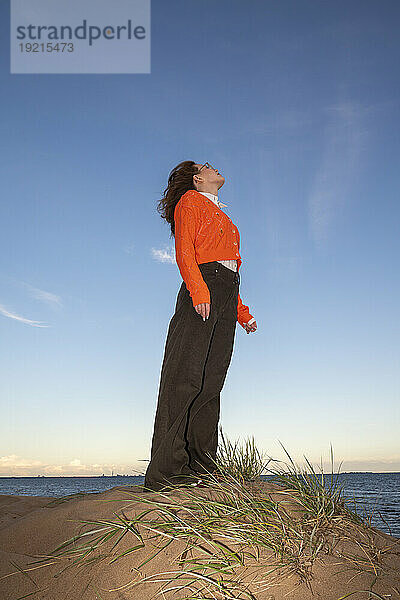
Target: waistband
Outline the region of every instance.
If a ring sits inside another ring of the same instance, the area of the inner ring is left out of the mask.
[[[202,274],[206,275],[213,273],[217,273],[218,277],[222,277],[226,281],[230,283],[240,283],[240,276],[238,272],[231,269],[222,264],[217,261],[209,262],[198,264],[199,269]]]

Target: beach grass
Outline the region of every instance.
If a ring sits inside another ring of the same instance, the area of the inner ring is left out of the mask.
[[[169,485],[151,496],[128,490],[120,490],[124,497],[133,500],[112,520],[78,520],[84,530],[61,544],[50,553],[53,557],[69,559],[68,567],[107,560],[109,564],[147,549],[144,560],[133,566],[134,576],[128,583],[107,591],[122,592],[147,583],[163,584],[158,593],[164,597],[180,591],[180,600],[200,599],[253,600],[281,582],[293,577],[310,588],[313,577],[313,566],[319,558],[330,554],[340,557],[345,569],[351,568],[355,574],[368,573],[377,579],[388,570],[381,558],[390,550],[390,544],[385,548],[376,545],[370,515],[359,511],[354,500],[345,496],[338,480],[339,470],[335,474],[333,451],[331,446],[331,472],[327,476],[321,466],[319,474],[306,457],[306,469],[298,466],[283,446],[289,462],[279,461],[266,456],[257,449],[253,437],[242,443],[229,441],[220,429],[222,441],[218,448],[214,471],[205,473],[203,479],[209,488],[194,488],[184,484]],[[176,541],[184,545],[175,558],[177,569],[144,575],[142,569]],[[336,600],[343,600],[356,592],[368,594],[366,598],[384,598],[370,589],[352,591]],[[149,507],[128,517],[127,508],[132,509],[139,502]],[[121,553],[117,548],[122,539],[131,540]],[[358,552],[346,550],[346,541],[356,544]],[[267,485],[260,477],[265,474],[272,476]],[[96,597],[102,600],[100,592],[96,590]]]

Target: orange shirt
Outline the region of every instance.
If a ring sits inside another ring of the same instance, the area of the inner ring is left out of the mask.
[[[196,190],[189,190],[182,195],[175,208],[174,216],[175,224],[175,252],[177,265],[191,297],[194,306],[203,303],[210,303],[210,293],[208,287],[203,278],[198,265],[207,262],[233,259],[237,260],[237,272],[239,272],[242,261],[240,255],[240,237],[238,229],[228,216],[208,198]],[[249,311],[249,307],[243,304],[239,293],[238,300],[237,320],[242,327],[253,317]]]

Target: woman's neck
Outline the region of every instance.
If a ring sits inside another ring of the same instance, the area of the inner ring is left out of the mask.
[[[203,189],[197,189],[197,191],[201,193],[203,192],[212,194],[218,196],[218,188],[215,186],[207,186]]]

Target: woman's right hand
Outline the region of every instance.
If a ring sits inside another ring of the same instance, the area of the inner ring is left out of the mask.
[[[194,307],[197,312],[203,317],[203,321],[204,321],[209,318],[210,310],[210,304],[208,303],[202,303],[200,304],[199,304]]]

